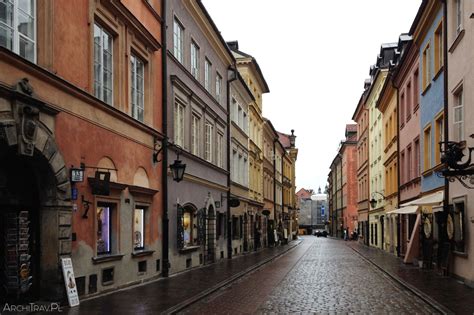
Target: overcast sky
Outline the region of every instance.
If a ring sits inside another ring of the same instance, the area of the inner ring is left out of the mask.
[[[277,131],[288,133],[295,128],[296,142],[299,152],[296,168],[296,188],[323,189],[326,184],[330,164],[335,156],[340,142],[344,137],[345,126],[351,119],[363,89],[364,79],[368,78],[370,65],[374,64],[382,43],[397,42],[400,34],[408,32],[422,0],[332,0],[328,1],[312,0],[202,0],[226,41],[238,40],[240,50],[253,56],[257,59],[271,91],[263,96],[263,115],[271,120]]]

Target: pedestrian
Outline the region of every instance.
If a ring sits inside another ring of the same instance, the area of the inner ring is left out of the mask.
[[[348,228],[345,228],[344,231],[344,238],[346,242],[349,238],[348,235],[349,233]]]

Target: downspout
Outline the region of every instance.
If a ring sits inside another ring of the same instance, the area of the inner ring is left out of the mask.
[[[276,139],[274,139],[273,142],[273,180],[274,178],[273,186],[274,190],[273,191],[273,195],[274,213],[274,223],[273,228],[276,229],[277,225],[277,219],[276,200]]]
[[[169,227],[168,204],[168,143],[167,104],[167,82],[168,84],[167,75],[167,48],[166,27],[167,29],[166,20],[166,0],[161,0],[161,16],[162,20],[161,27],[162,55],[161,53],[162,61],[162,129],[164,133],[164,138],[162,142],[162,207],[163,211],[162,222],[162,229],[163,233],[162,244],[162,277],[168,277],[170,265],[169,260]]]
[[[449,117],[448,94],[448,53],[447,32],[448,19],[447,8],[447,0],[440,0],[443,4],[443,19],[444,17],[443,26],[443,52],[444,92],[444,141],[448,141],[449,135],[449,130],[448,128],[449,122],[448,115]],[[447,241],[447,236],[446,225],[449,206],[449,181],[445,176],[444,187],[443,214],[443,218],[440,220],[439,233],[440,233],[439,238],[442,245]],[[439,250],[442,251],[442,246],[438,246]],[[445,162],[445,168],[447,168],[447,162]],[[438,257],[442,257],[439,254]]]
[[[400,149],[400,135],[399,131],[400,121],[400,114],[399,116],[400,111],[399,96],[398,94],[399,90],[392,79],[392,86],[395,90],[396,98],[397,122],[396,127],[397,125],[397,133],[396,131],[397,139],[397,155],[396,159],[397,163],[397,207],[401,206],[400,205],[400,163],[399,159]],[[398,213],[397,218],[397,243],[396,247],[397,253],[397,257],[400,257],[400,249],[401,241],[400,243],[401,233],[400,229],[401,227],[401,221],[402,215]]]
[[[230,90],[230,86],[232,82],[236,80],[237,76],[236,71],[236,64],[229,66],[229,71],[234,72],[230,80],[227,80],[227,172],[227,203],[226,207],[227,213],[227,258],[232,260],[232,224],[231,215],[230,200],[231,196],[230,192],[231,182],[230,163],[231,157],[231,132],[230,109],[230,96],[231,98]]]

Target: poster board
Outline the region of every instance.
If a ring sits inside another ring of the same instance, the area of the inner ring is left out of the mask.
[[[70,307],[73,307],[79,305],[79,300],[76,283],[75,282],[75,278],[73,270],[73,266],[71,258],[61,258],[61,263],[63,272],[63,276],[66,290]]]

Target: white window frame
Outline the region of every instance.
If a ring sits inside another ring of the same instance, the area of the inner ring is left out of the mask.
[[[213,150],[212,142],[213,126],[210,122],[206,121],[205,128],[205,160],[209,162],[212,162],[213,153],[212,149]]]
[[[455,100],[453,108],[453,124],[454,140],[459,141],[465,140],[464,129],[464,95],[463,86],[461,86],[455,91],[454,96]],[[459,121],[456,117],[456,112],[460,112],[460,118]]]
[[[32,12],[29,13],[20,8],[19,4],[19,0],[7,0],[6,5],[10,5],[12,10],[12,16],[11,25],[1,22],[0,23],[0,28],[4,29],[11,34],[11,47],[4,47],[26,59],[34,63],[38,62],[37,61],[37,48],[36,44],[37,32],[36,20],[37,12],[37,4],[36,0],[33,0],[32,3],[33,7],[31,9]],[[31,34],[33,38],[26,35],[19,31],[19,22],[21,13],[31,19],[33,29]],[[33,55],[31,59],[26,56],[20,54],[20,39],[25,40],[33,45]]]
[[[199,46],[193,41],[191,41],[191,52],[190,57],[191,55],[190,65],[191,73],[195,79],[199,80]]]
[[[224,150],[223,149],[224,141],[224,137],[223,133],[219,132],[217,134],[217,166],[219,167],[223,167],[223,154]]]
[[[184,59],[184,28],[177,18],[175,16],[173,23],[173,54],[176,58],[176,59],[182,63],[183,63]]]
[[[216,94],[216,98],[217,102],[221,103],[222,87],[222,76],[218,73],[216,73],[216,82],[215,86],[216,90],[215,92]]]
[[[131,103],[132,117],[142,122],[144,122],[145,111],[144,106],[145,98],[144,100],[145,77],[145,65],[143,61],[138,57],[131,53],[130,63],[131,71],[131,85],[130,83]],[[139,78],[141,78],[141,84],[139,84]],[[139,74],[141,70],[141,75]],[[141,116],[139,115],[141,111]]]
[[[114,57],[113,44],[114,40],[112,35],[101,25],[97,23],[94,23],[94,35],[96,27],[100,32],[100,42],[98,64],[96,61],[96,56],[94,56],[94,92],[95,96],[109,105],[113,105],[114,93],[113,87],[114,75],[114,68],[113,61]],[[110,39],[110,49],[111,69],[109,70],[111,73],[110,86],[106,87],[104,85],[104,56],[106,53],[103,48],[104,46],[104,36],[108,36]],[[111,98],[109,102],[104,98],[104,93],[105,88],[110,90]],[[98,78],[95,74],[96,70],[95,68],[97,65],[100,66]],[[94,45],[96,44],[94,37]],[[94,48],[94,55],[95,53],[95,46]],[[98,84],[98,89],[96,89]]]
[[[208,59],[206,58],[205,58],[204,77],[204,83],[205,89],[209,92],[211,92],[211,83],[210,85],[211,77],[211,69],[212,65]]]
[[[200,133],[201,125],[200,120],[202,119],[195,114],[192,115],[191,128],[191,153],[197,156],[200,156],[200,148],[199,141],[201,137],[201,131]]]
[[[184,147],[184,125],[185,123],[184,119],[185,107],[182,103],[176,100],[175,99],[174,114],[174,141],[175,145],[177,145],[181,147]]]

